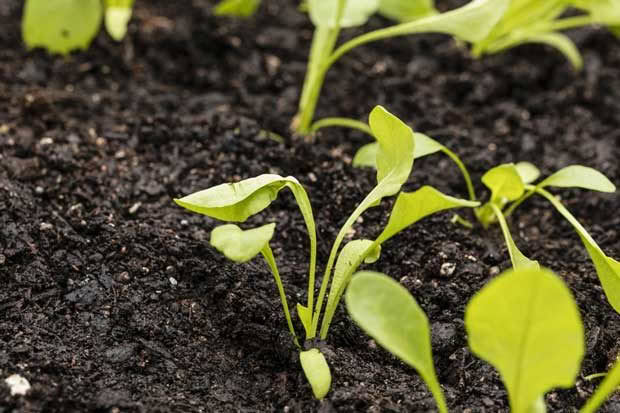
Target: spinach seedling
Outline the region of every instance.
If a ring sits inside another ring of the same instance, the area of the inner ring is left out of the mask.
[[[369,115],[369,126],[378,142],[378,149],[376,153],[377,184],[361,202],[341,227],[332,246],[321,282],[318,299],[314,300],[316,261],[316,231],[311,205],[303,186],[294,178],[270,174],[262,175],[239,182],[222,184],[175,200],[177,204],[190,210],[219,220],[231,222],[243,222],[268,207],[282,189],[287,188],[292,191],[304,219],[310,240],[310,261],[308,273],[308,285],[307,304],[296,304],[297,314],[304,328],[306,341],[316,338],[322,314],[320,338],[325,340],[336,308],[352,275],[363,262],[372,262],[379,258],[381,244],[417,221],[435,212],[458,207],[477,207],[480,203],[449,197],[430,187],[423,187],[412,193],[399,193],[402,185],[408,180],[414,161],[415,133],[400,120],[378,105]],[[211,244],[235,262],[243,262],[261,253],[267,262],[278,288],[288,326],[294,341],[301,347],[292,323],[284,290],[269,243],[276,224],[269,224],[255,229],[243,230],[233,224],[227,224],[213,229]],[[353,240],[340,248],[346,234],[360,216],[368,209],[379,204],[382,199],[398,194],[386,227],[375,240]],[[316,397],[322,399],[330,388],[331,375],[326,360],[318,348],[311,348],[300,352],[300,362]],[[330,292],[323,315],[323,306],[329,285]]]
[[[547,269],[523,268],[505,272],[491,281],[473,297],[466,307],[465,323],[470,347],[475,354],[492,364],[498,370],[507,391],[512,413],[545,412],[544,393],[555,387],[567,388],[574,385],[584,353],[585,344],[583,327],[577,306],[569,290],[560,278]]]
[[[587,402],[585,406],[580,411],[580,413],[592,413],[596,412],[599,406],[616,390],[620,390],[620,358],[618,358],[610,371],[605,376],[605,378],[593,395]]]
[[[508,8],[496,25],[484,39],[474,42],[472,52],[476,57],[484,54],[497,53],[524,43],[542,43],[550,46],[561,52],[572,64],[578,70],[584,65],[580,53],[570,38],[560,32],[562,30],[596,24],[612,28],[620,24],[620,3],[613,0],[512,0]],[[580,14],[566,16],[566,11],[571,7],[581,10]]]
[[[120,41],[125,36],[128,22],[131,17],[133,0],[25,0],[22,24],[22,37],[29,48],[38,47],[44,47],[51,53],[67,54],[76,49],[86,49],[99,31],[103,19],[108,34],[114,39]]]

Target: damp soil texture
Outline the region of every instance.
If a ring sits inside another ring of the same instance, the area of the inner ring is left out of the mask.
[[[313,27],[294,1],[265,1],[255,18],[240,21],[213,17],[210,1],[138,1],[126,40],[117,44],[101,33],[87,51],[64,58],[26,50],[20,39],[21,0],[2,0],[0,10],[0,412],[218,412],[223,411],[424,412],[436,409],[432,398],[417,374],[378,346],[339,309],[324,348],[333,373],[332,389],[323,402],[315,401],[298,363],[271,275],[261,260],[233,265],[208,245],[209,234],[217,222],[177,207],[171,199],[214,185],[267,173],[296,176],[305,187],[315,208],[319,241],[319,267],[323,266],[340,225],[375,183],[374,171],[352,167],[352,156],[369,138],[355,131],[326,129],[310,144],[288,132],[303,79]],[[595,167],[620,185],[620,40],[604,30],[591,28],[569,32],[584,54],[585,68],[577,73],[556,51],[534,44],[475,61],[461,45],[443,35],[424,35],[374,43],[349,53],[329,72],[317,115],[364,119],[377,103],[385,106],[419,131],[434,137],[460,155],[472,172],[479,195],[488,196],[478,178],[489,168],[504,162],[531,161],[546,174],[573,163]],[[451,412],[508,412],[506,392],[495,369],[469,352],[463,320],[465,306],[475,292],[511,263],[498,228],[470,230],[450,223],[451,214],[438,214],[423,221],[386,243],[380,261],[367,267],[389,274],[412,292],[430,319],[435,366]],[[606,301],[592,264],[573,229],[543,200],[532,197],[508,221],[522,252],[557,272],[569,286],[578,303],[585,326],[587,352],[575,387],[546,394],[549,412],[576,412],[599,383],[583,377],[606,371],[620,352],[620,317]],[[290,303],[305,301],[308,248],[305,226],[290,193],[284,193],[251,223],[278,222],[273,247]],[[620,196],[577,190],[555,190],[609,256],[620,258]],[[416,162],[407,190],[428,183],[453,196],[466,197],[467,191],[456,167],[445,157],[434,155]],[[386,222],[390,200],[360,218],[349,237],[374,237]],[[14,372],[28,379],[32,387],[26,396],[12,396],[3,380]],[[620,412],[618,393],[600,411]],[[384,26],[388,21],[374,16],[364,30]],[[445,10],[459,3],[442,1],[438,5]]]

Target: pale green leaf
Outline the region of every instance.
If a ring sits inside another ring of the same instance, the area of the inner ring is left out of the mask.
[[[44,47],[50,52],[55,53],[66,54],[75,49],[86,49],[99,30],[103,13],[101,0],[26,0],[24,7],[22,26],[22,36],[29,48],[38,47]]]
[[[604,175],[598,171],[592,168],[579,165],[573,165],[561,169],[545,179],[536,186],[543,188],[547,186],[560,187],[576,187],[603,192],[614,192],[616,189],[615,185]]]
[[[531,260],[522,253],[515,244],[504,216],[498,206],[494,204],[489,204],[490,208],[492,209],[500,224],[504,236],[511,260],[514,269],[529,268],[540,269],[539,263],[535,260]]]
[[[358,325],[380,345],[412,367],[417,370],[426,383],[437,401],[440,412],[447,412],[446,406],[442,391],[437,379],[432,358],[429,322],[424,312],[405,288],[389,277],[383,274],[371,272],[359,272],[353,276],[346,293],[346,303],[349,314]]]
[[[519,162],[515,164],[515,167],[522,180],[523,184],[528,184],[538,179],[540,175],[540,170],[534,165],[528,162]]]
[[[306,333],[306,337],[310,337],[310,331],[312,324],[312,310],[307,307],[299,303],[297,303],[296,307],[298,316],[304,327]]]
[[[407,227],[412,225],[418,221],[434,213],[449,209],[463,207],[477,207],[480,203],[452,197],[444,194],[432,187],[428,186],[424,186],[412,193],[400,193],[394,205],[388,222],[383,231],[377,239],[378,243],[382,243]]]
[[[318,349],[314,348],[309,350],[300,352],[300,360],[302,368],[316,398],[322,400],[329,391],[331,384],[331,372],[323,354]]]
[[[376,156],[379,145],[376,141],[363,146],[358,150],[354,156],[352,163],[354,167],[369,167],[376,168]]]
[[[359,26],[365,24],[369,17],[377,11],[379,6],[379,0],[346,0],[346,4],[340,22],[340,28]],[[318,27],[328,27],[333,28],[337,26],[338,0],[308,0],[308,9],[310,17],[314,25]]]
[[[499,372],[508,392],[512,413],[526,413],[545,392],[557,387],[568,388],[574,384],[584,352],[584,332],[577,306],[569,290],[555,274],[545,269],[520,269],[507,271],[491,281],[473,297],[466,308],[465,323],[470,347],[476,355],[492,364]]]
[[[593,396],[589,399],[584,407],[580,411],[580,413],[592,413],[596,412],[598,408],[613,392],[617,390],[620,385],[620,357],[615,363],[611,370],[607,374],[604,380],[599,386]]]
[[[414,133],[415,145],[415,150],[414,155],[415,159],[421,158],[428,155],[441,151],[445,151],[445,147],[438,142],[431,138],[423,134],[419,133]]]
[[[215,6],[214,11],[214,15],[223,15],[239,17],[249,17],[255,13],[261,2],[261,0],[222,0]]]
[[[218,226],[212,231],[210,241],[211,245],[221,252],[229,259],[236,262],[244,262],[248,261],[256,256],[272,238],[276,223],[270,223],[254,229],[244,230],[233,224],[229,224]]]
[[[580,8],[589,13],[597,23],[611,25],[616,25],[620,24],[620,3],[616,0],[569,0],[575,7]]]
[[[346,287],[350,279],[351,274],[355,271],[363,259],[367,263],[375,262],[380,257],[380,245],[375,245],[372,240],[363,239],[351,241],[344,246],[340,252],[334,268],[334,273],[324,317],[331,319]]]
[[[437,10],[435,9],[433,0],[380,0],[379,13],[394,20],[402,22],[408,22],[432,15],[437,14]]]
[[[538,43],[545,44],[554,48],[563,54],[571,63],[576,70],[580,70],[583,66],[583,60],[581,54],[571,39],[564,34],[553,32],[548,33],[535,33],[525,36],[511,46],[515,46],[519,44],[532,43]]]
[[[506,201],[512,201],[518,199],[524,192],[524,184],[519,173],[514,164],[504,164],[493,168],[488,171],[482,176],[481,181],[492,191],[491,202],[500,204]]]

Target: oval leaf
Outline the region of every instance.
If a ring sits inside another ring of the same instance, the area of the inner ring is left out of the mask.
[[[414,132],[414,139],[415,143],[414,154],[414,159],[416,159],[444,150],[444,146],[431,138],[423,134]],[[379,145],[377,142],[372,142],[361,147],[356,153],[353,159],[353,167],[371,167],[376,168],[376,158]]]
[[[516,200],[518,198],[524,193],[524,184],[519,173],[514,164],[504,164],[493,168],[486,172],[481,179],[484,184],[492,191],[491,202],[500,203],[505,200],[510,201]]]
[[[538,179],[540,175],[540,170],[536,166],[531,163],[527,162],[518,162],[515,167],[523,182],[523,183],[528,184]]]
[[[578,309],[569,290],[555,274],[545,269],[521,269],[507,271],[493,280],[474,296],[466,307],[465,322],[470,347],[476,355],[492,364],[499,372],[508,391],[511,409],[515,413],[527,412],[546,391],[556,387],[569,387],[574,384],[584,352],[584,332]]]
[[[369,335],[377,341],[380,345],[418,371],[435,397],[442,412],[446,411],[445,403],[441,389],[437,380],[432,358],[429,323],[425,313],[405,288],[389,277],[383,274],[371,272],[359,272],[353,276],[346,294],[346,303],[348,311],[355,322]]]
[[[380,0],[379,13],[394,20],[402,22],[407,22],[430,16],[437,14],[437,10],[435,9],[433,0]]]
[[[376,12],[379,6],[379,0],[345,0],[346,4],[339,25],[342,28],[358,26],[365,24],[369,17]],[[337,26],[337,16],[339,4],[339,0],[308,0],[309,15],[314,25],[318,27],[326,27],[333,28]]]
[[[615,185],[604,175],[598,171],[592,168],[579,165],[573,165],[561,169],[556,172],[542,181],[538,186],[542,188],[547,186],[562,187],[575,187],[593,190],[603,192],[614,192],[616,189]]]
[[[434,213],[453,208],[462,207],[469,207],[471,208],[479,206],[479,202],[469,201],[448,196],[429,186],[424,186],[412,193],[400,193],[393,207],[388,223],[382,233],[377,239],[378,243],[382,243],[407,227],[424,218]]]
[[[222,0],[215,6],[214,11],[214,15],[222,15],[240,17],[244,18],[249,17],[255,13],[260,4],[260,0]]]
[[[358,150],[354,156],[352,163],[354,167],[369,167],[376,168],[376,156],[379,146],[378,142],[373,142],[363,146]]]
[[[132,14],[132,9],[130,8],[110,7],[105,9],[105,26],[108,33],[114,40],[121,41],[127,33],[127,26]]]
[[[275,223],[270,223],[254,229],[244,230],[233,224],[228,224],[216,227],[212,232],[210,241],[211,245],[221,252],[229,259],[236,262],[245,262],[255,257],[273,237],[275,227]]]
[[[323,399],[330,389],[331,383],[331,372],[323,354],[318,349],[314,348],[307,351],[300,352],[300,360],[302,368],[316,398],[320,400]]]
[[[55,53],[66,54],[75,49],[86,49],[99,30],[103,13],[101,0],[26,0],[24,7],[22,26],[22,36],[29,48],[38,47],[44,47],[50,52]]]

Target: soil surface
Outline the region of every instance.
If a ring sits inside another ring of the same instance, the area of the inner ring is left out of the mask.
[[[233,265],[208,245],[215,221],[177,207],[171,199],[221,183],[269,172],[298,177],[309,193],[317,219],[320,267],[325,263],[332,240],[347,217],[376,183],[372,170],[352,168],[351,157],[369,138],[355,131],[327,129],[312,144],[292,137],[288,129],[303,79],[312,26],[293,1],[265,1],[256,17],[245,21],[213,17],[208,0],[138,2],[127,38],[119,45],[100,33],[88,51],[63,58],[25,49],[20,39],[21,0],[3,0],[0,4],[0,379],[0,412],[214,412],[218,411],[423,412],[436,409],[432,398],[417,374],[375,344],[339,309],[324,348],[333,373],[332,389],[324,401],[315,401],[300,368],[271,275],[261,260]],[[401,38],[365,46],[347,55],[329,72],[317,115],[363,118],[380,103],[418,130],[438,139],[459,154],[472,172],[479,195],[488,196],[478,179],[487,169],[500,163],[529,160],[547,174],[574,163],[595,167],[620,185],[620,41],[600,28],[570,32],[586,59],[583,71],[576,73],[561,55],[543,46],[526,46],[474,61],[463,47],[446,36],[430,35]],[[506,392],[494,368],[470,354],[463,324],[464,307],[474,293],[510,263],[499,228],[469,230],[451,223],[448,213],[428,218],[386,243],[380,261],[368,267],[394,276],[413,293],[432,323],[434,360],[451,412],[508,412]],[[569,285],[579,305],[586,331],[587,351],[576,387],[548,392],[546,400],[551,412],[576,412],[600,382],[584,380],[585,375],[606,371],[620,352],[620,316],[607,304],[592,264],[574,231],[543,199],[532,198],[509,220],[516,242],[527,255],[557,272]],[[249,223],[278,222],[272,245],[291,305],[305,300],[308,254],[306,229],[290,193],[283,193],[272,206]],[[555,191],[610,257],[620,258],[620,196],[577,190]],[[446,157],[436,155],[417,161],[407,191],[428,183],[453,196],[467,197],[458,169]],[[375,237],[386,222],[390,201],[365,213],[350,236]],[[15,372],[28,379],[33,387],[26,396],[11,396],[3,380]],[[620,397],[616,393],[600,411],[620,412]],[[375,16],[364,29],[383,27],[388,21]],[[460,2],[443,2],[438,5],[445,10]]]

